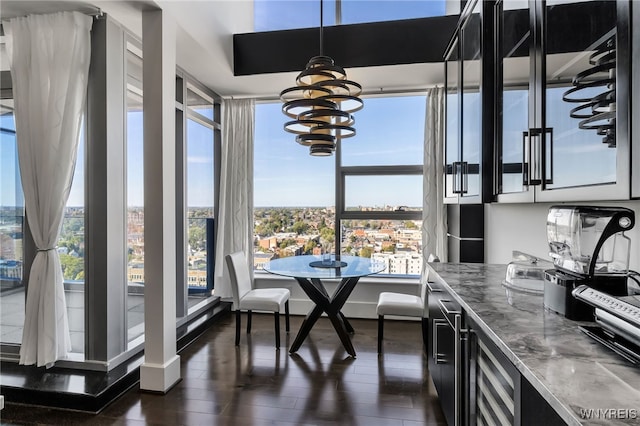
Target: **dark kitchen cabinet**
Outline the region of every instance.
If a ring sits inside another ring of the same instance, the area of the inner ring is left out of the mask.
[[[497,424],[495,425],[538,425],[543,423],[547,426],[559,426],[565,423],[553,408],[517,369],[507,356],[485,332],[469,312],[465,312],[455,296],[441,281],[427,283],[428,293],[428,322],[427,353],[429,372],[439,397],[439,401],[446,420],[449,426]]]
[[[630,81],[630,23],[631,3],[627,1],[591,1],[557,2],[502,0],[495,4],[495,94],[496,107],[495,158],[496,169],[494,191],[499,202],[565,201],[627,199],[631,197]]]
[[[429,371],[437,391],[442,410],[449,425],[462,425],[464,417],[464,363],[462,339],[461,335],[463,320],[461,306],[456,303],[449,293],[436,283],[428,283],[429,332],[427,342]]]
[[[490,31],[492,24],[492,7],[494,2],[469,1],[465,6],[455,33],[445,53],[445,82],[446,94],[445,99],[446,127],[445,152],[445,203],[483,203],[483,195],[491,196],[491,178],[484,175],[490,174],[492,136],[493,96],[492,61],[483,58],[491,58],[492,47]],[[488,191],[482,187],[489,184]]]

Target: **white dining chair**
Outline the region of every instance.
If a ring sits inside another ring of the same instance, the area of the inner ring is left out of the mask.
[[[380,293],[376,310],[378,317],[378,338],[377,347],[378,353],[382,353],[382,347],[384,331],[384,316],[389,315],[405,317],[421,318],[423,341],[426,347],[428,326],[427,323],[428,316],[427,283],[427,273],[428,269],[425,267],[420,279],[420,296],[408,294],[391,292],[384,292]],[[432,255],[428,258],[430,262],[439,262],[438,258]]]
[[[247,333],[251,333],[251,319],[252,311],[261,311],[274,312],[276,349],[280,349],[280,313],[284,308],[285,314],[286,332],[290,332],[289,309],[289,303],[290,293],[289,289],[283,288],[270,288],[258,289],[254,288],[254,282],[251,277],[249,267],[244,253],[240,251],[227,255],[226,260],[230,274],[234,304],[236,309],[236,328],[235,345],[238,346],[240,339],[241,317],[241,310],[247,311]]]

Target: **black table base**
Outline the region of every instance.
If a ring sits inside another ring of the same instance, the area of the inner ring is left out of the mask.
[[[296,278],[300,286],[307,295],[316,305],[307,315],[303,322],[299,331],[290,349],[289,353],[295,353],[300,347],[312,328],[324,311],[327,314],[346,351],[354,358],[356,354],[349,335],[355,331],[349,322],[342,313],[341,310],[358,281],[360,277],[352,277],[350,278],[343,278],[332,296],[329,295],[320,279],[314,278],[309,279],[305,278]]]

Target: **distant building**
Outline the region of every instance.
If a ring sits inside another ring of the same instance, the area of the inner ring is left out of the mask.
[[[404,275],[420,275],[422,270],[423,261],[421,253],[409,252],[404,252],[395,254],[385,253],[374,253],[371,259],[384,263],[387,269],[382,273]]]
[[[189,288],[201,288],[206,289],[207,285],[207,270],[197,270],[189,269],[187,279]]]
[[[257,270],[261,270],[263,269],[263,265],[274,257],[274,253],[265,253],[258,252],[254,253],[254,269]]]
[[[0,279],[11,279],[13,280],[22,278],[22,262],[17,260],[0,260]]]
[[[277,246],[277,240],[275,236],[274,236],[267,238],[258,240],[258,246],[266,250],[272,250],[276,248]]]

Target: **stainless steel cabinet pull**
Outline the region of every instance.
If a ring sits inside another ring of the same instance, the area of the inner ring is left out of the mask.
[[[442,292],[442,289],[439,287],[430,282],[427,282],[427,288],[429,292],[429,293]]]
[[[522,162],[522,177],[523,181],[522,182],[523,186],[530,186],[529,173],[529,169],[530,169],[529,165],[531,160],[530,158],[529,143],[530,143],[529,138],[529,131],[522,131],[522,151],[523,155]]]
[[[462,341],[467,338],[468,330],[462,328],[462,318],[461,313],[456,313],[454,319],[454,399],[455,403],[454,408],[454,424],[457,426],[461,424],[463,398],[462,391],[463,387],[461,370],[463,361],[462,356]]]
[[[551,172],[547,168],[552,166],[552,149],[543,149],[544,145],[545,133],[541,128],[533,128],[523,132],[522,140],[523,148],[523,186],[530,186],[541,185],[546,176],[550,176]]]
[[[545,137],[546,141],[545,162],[545,184],[553,184],[553,157],[554,159],[553,150],[553,128],[546,128],[545,131],[546,136]]]
[[[442,364],[446,363],[446,355],[438,352],[438,327],[448,327],[447,321],[440,319],[433,319],[433,352],[432,356],[436,364]]]
[[[456,315],[461,313],[460,309],[456,308],[449,309],[446,305],[452,303],[454,303],[450,300],[444,299],[440,299],[439,302],[440,307],[442,312],[448,315]]]
[[[530,136],[529,138],[530,142],[529,146],[530,152],[530,162],[529,179],[530,185],[540,185],[542,182],[543,171],[542,164],[542,134],[541,129],[530,129]]]
[[[464,161],[463,163],[462,161],[462,167],[461,174],[462,172],[461,187],[461,194],[465,194],[468,193],[468,177],[469,173],[468,168],[468,162]]]
[[[462,192],[462,162],[453,162],[453,191],[451,191],[455,194],[461,194]]]

